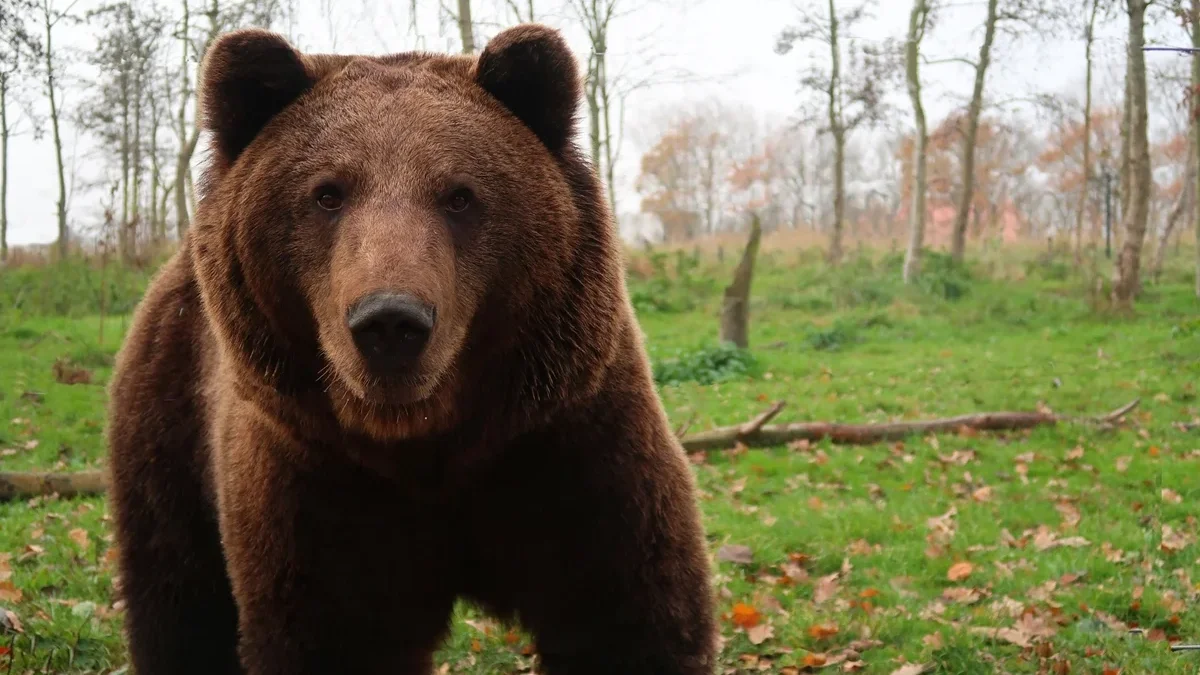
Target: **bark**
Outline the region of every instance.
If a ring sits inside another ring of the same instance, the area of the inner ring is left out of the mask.
[[[88,496],[104,494],[108,486],[108,475],[101,471],[84,471],[71,473],[0,472],[0,501],[28,498],[34,496],[56,494],[62,497]]]
[[[142,106],[142,79],[140,74],[135,77],[133,91],[133,127],[131,155],[132,168],[131,213],[131,219],[129,224],[130,260],[136,259],[138,250],[138,230],[141,225],[140,208],[142,173],[141,138]]]
[[[128,263],[132,257],[130,249],[129,234],[130,210],[130,125],[129,115],[130,111],[128,79],[128,73],[124,72],[120,78],[121,110],[121,117],[122,123],[120,148],[121,156],[121,179],[122,201],[121,219],[118,231],[118,247],[121,258],[124,262]]]
[[[732,283],[725,289],[720,323],[719,338],[720,342],[730,342],[742,349],[748,348],[749,299],[754,266],[761,239],[761,226],[759,218],[756,213],[752,217],[750,237],[739,264],[736,269]]]
[[[838,22],[834,0],[829,0],[831,67],[828,95],[829,102],[828,109],[830,127],[834,140],[835,149],[834,180],[834,211],[829,253],[828,257],[831,264],[835,265],[839,263],[843,254],[843,233],[845,206],[845,130],[843,126],[841,103],[840,64],[840,54],[838,36]]]
[[[189,170],[191,157],[198,140],[198,129],[193,128],[189,134],[186,115],[188,106],[192,93],[189,77],[189,64],[188,57],[190,42],[189,32],[190,12],[187,0],[183,0],[182,7],[181,34],[183,38],[182,42],[180,103],[177,115],[177,134],[179,142],[179,149],[176,156],[176,161],[174,185],[176,216],[176,229],[178,238],[182,240],[190,224],[188,205],[186,197],[186,177]]]
[[[470,0],[458,0],[458,6],[457,19],[462,45],[462,50],[464,54],[473,54],[475,50]]]
[[[938,419],[894,422],[878,424],[848,424],[833,422],[813,422],[770,425],[761,423],[782,409],[782,403],[777,403],[765,413],[745,424],[718,428],[685,436],[679,441],[688,452],[727,449],[739,444],[760,447],[781,445],[796,441],[816,442],[827,439],[834,443],[864,445],[905,439],[915,435],[925,435],[933,433],[960,433],[964,430],[973,431],[1012,431],[1056,424],[1060,422],[1113,425],[1138,406],[1139,400],[1135,400],[1104,415],[1094,417],[1074,418],[1046,412],[985,412]]]
[[[965,254],[965,243],[971,208],[973,201],[976,139],[982,107],[982,100],[987,71],[990,63],[990,53],[994,39],[997,17],[998,0],[988,0],[988,5],[984,39],[980,49],[978,60],[975,65],[975,76],[971,100],[969,104],[962,150],[962,183],[952,236],[952,259],[961,263]]]
[[[1129,191],[1123,216],[1124,241],[1116,263],[1112,293],[1112,301],[1118,310],[1131,310],[1139,286],[1141,259],[1148,219],[1151,179],[1149,155],[1146,74],[1144,52],[1144,25],[1147,0],[1127,0],[1129,23],[1128,46],[1129,109],[1130,113],[1129,136]]]
[[[924,33],[928,12],[926,0],[914,0],[905,51],[906,79],[909,96],[913,107],[915,126],[912,161],[913,167],[912,184],[910,190],[909,241],[903,268],[902,277],[904,283],[912,283],[919,273],[925,224],[927,184],[927,128],[921,93],[919,69],[920,43]]]
[[[56,95],[56,80],[53,61],[52,30],[57,21],[52,15],[50,0],[43,0],[43,10],[45,33],[44,58],[51,122],[55,152],[59,194],[56,203],[56,211],[58,238],[56,242],[56,248],[59,259],[65,259],[68,249],[68,235],[66,208],[66,192],[65,169],[59,119],[59,113]]]
[[[1075,230],[1075,260],[1078,265],[1082,260],[1082,240],[1087,208],[1087,199],[1092,178],[1091,153],[1091,128],[1093,61],[1092,54],[1094,39],[1094,29],[1100,0],[1093,0],[1085,33],[1085,100],[1083,130],[1083,183],[1080,189]]]
[[[1193,52],[1191,77],[1192,91],[1192,114],[1191,125],[1193,149],[1198,163],[1200,163],[1200,0],[1191,0],[1191,31],[1192,45],[1197,51]],[[1194,194],[1192,216],[1194,221],[1196,266],[1195,289],[1196,296],[1200,299],[1200,167],[1193,176],[1194,184]]]

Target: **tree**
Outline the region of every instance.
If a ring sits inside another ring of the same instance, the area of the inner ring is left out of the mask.
[[[71,17],[69,13],[75,2],[60,12],[54,8],[54,0],[41,0],[41,9],[44,32],[44,74],[50,110],[50,119],[53,132],[59,195],[56,204],[57,232],[56,249],[59,259],[65,258],[68,250],[67,195],[63,149],[60,125],[60,111],[58,105],[58,74],[56,70],[53,46],[53,30],[60,22]]]
[[[462,47],[463,54],[471,54],[475,52],[474,29],[472,18],[470,0],[458,0],[457,4],[458,10],[455,18],[458,25]]]
[[[796,25],[781,32],[776,45],[776,53],[787,54],[799,44],[816,44],[827,50],[828,66],[812,65],[802,74],[801,83],[806,88],[820,93],[824,109],[824,124],[820,129],[834,138],[833,197],[833,216],[828,257],[831,264],[838,264],[843,254],[843,234],[846,204],[845,173],[847,135],[859,127],[880,121],[886,112],[883,94],[892,73],[892,64],[887,51],[890,47],[879,48],[871,46],[857,48],[853,42],[844,56],[840,36],[868,17],[866,0],[839,14],[834,0],[828,0],[827,13],[804,8]],[[807,119],[815,121],[816,115],[810,112]]]
[[[914,112],[915,131],[912,154],[913,171],[910,186],[909,241],[903,266],[902,277],[904,283],[912,283],[919,272],[920,258],[923,245],[926,210],[927,179],[927,158],[926,154],[927,134],[925,113],[922,101],[919,71],[920,46],[928,26],[930,10],[929,0],[913,0],[905,49],[905,62],[907,89]]]
[[[1082,163],[1083,173],[1080,187],[1075,234],[1075,257],[1077,264],[1082,260],[1082,233],[1084,226],[1088,194],[1092,179],[1091,154],[1091,121],[1093,88],[1092,84],[1093,74],[1093,48],[1097,15],[1101,5],[1101,0],[1091,0],[1084,32],[1085,48],[1085,103],[1083,115],[1083,156]]]
[[[13,94],[21,76],[29,71],[41,54],[42,46],[37,36],[28,30],[24,17],[36,10],[33,0],[0,0],[0,266],[7,261],[8,253],[7,233],[8,227],[7,204],[9,141],[16,131],[16,112],[10,114],[10,107],[15,102]]]
[[[1146,68],[1143,47],[1145,43],[1144,32],[1148,0],[1125,0],[1128,17],[1127,63],[1128,155],[1129,186],[1123,216],[1124,242],[1115,265],[1112,300],[1117,309],[1131,309],[1140,284],[1141,255],[1148,221],[1151,181],[1149,154]]]
[[[1191,68],[1191,137],[1196,161],[1200,164],[1200,0],[1191,0],[1190,25],[1190,32],[1193,48]],[[1200,169],[1197,169],[1193,177],[1195,183],[1193,189],[1193,214],[1195,234],[1196,260],[1195,293],[1200,299]]]

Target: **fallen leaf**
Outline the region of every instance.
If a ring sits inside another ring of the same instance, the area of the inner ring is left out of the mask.
[[[1134,457],[1128,455],[1119,457],[1116,460],[1115,465],[1117,472],[1122,473],[1127,471]]]
[[[815,586],[813,594],[813,602],[816,604],[821,604],[833,598],[839,592],[838,573],[834,573],[820,578]]]
[[[1027,648],[1031,646],[1030,636],[1014,628],[976,627],[970,627],[970,632],[995,640],[1008,642],[1018,647]]]
[[[749,546],[741,545],[727,545],[721,547],[717,554],[717,560],[740,564],[751,564],[753,560],[753,552]]]
[[[10,580],[0,581],[0,601],[16,603],[20,602],[23,594],[21,590],[16,588]]]
[[[1181,504],[1182,498],[1180,494],[1173,490],[1168,488],[1162,488],[1161,493],[1162,499],[1166,502],[1172,504]]]
[[[966,561],[961,561],[951,566],[947,573],[947,578],[953,582],[958,582],[964,580],[970,576],[974,568],[970,562]]]
[[[1081,522],[1081,513],[1077,506],[1069,502],[1058,502],[1055,506],[1057,510],[1063,518],[1063,525],[1064,529],[1073,529]]]
[[[808,629],[809,636],[817,640],[827,639],[839,633],[839,628],[834,624],[812,624]]]
[[[940,631],[927,635],[922,638],[922,643],[934,650],[941,649],[944,645],[944,640]]]
[[[9,609],[0,610],[0,625],[7,630],[19,633],[24,633],[23,626],[17,614]]]
[[[82,550],[86,551],[90,545],[89,536],[86,530],[79,528],[74,528],[68,532],[68,537]]]
[[[978,589],[966,587],[954,587],[943,590],[942,597],[947,600],[961,604],[970,605],[982,600],[982,594]]]
[[[1160,545],[1163,552],[1178,552],[1190,545],[1191,541],[1183,532],[1176,531],[1169,525],[1164,524],[1162,527],[1162,537]]]
[[[806,654],[802,660],[802,665],[811,668],[819,668],[825,666],[828,659],[826,655],[818,653],[811,653]]]
[[[972,494],[972,500],[979,502],[988,502],[992,500],[993,490],[991,486],[984,486],[975,490]]]
[[[751,628],[759,624],[761,617],[760,613],[754,607],[744,603],[736,603],[732,609],[732,622],[736,625],[743,628]]]
[[[759,645],[769,638],[773,637],[773,629],[771,625],[767,624],[761,624],[752,627],[747,630],[747,636],[750,642],[755,645]]]

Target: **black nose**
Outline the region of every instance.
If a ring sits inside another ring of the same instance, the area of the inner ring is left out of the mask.
[[[435,318],[434,308],[421,302],[410,295],[384,292],[370,294],[355,304],[348,313],[347,322],[355,343],[371,370],[384,373],[411,367],[423,350],[433,329]]]

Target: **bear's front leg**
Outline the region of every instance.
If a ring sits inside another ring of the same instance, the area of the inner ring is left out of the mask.
[[[219,497],[220,527],[239,617],[239,654],[248,675],[324,675],[332,673],[423,675],[431,671],[431,655],[446,630],[453,600],[438,552],[444,550],[431,513],[397,499],[380,478],[342,462],[334,448],[315,449],[302,447],[248,402],[222,437],[216,478]]]
[[[715,668],[716,637],[709,562],[691,475],[679,446],[652,425],[637,426],[580,416],[565,420],[556,432],[534,435],[510,450],[496,472],[472,496],[469,512],[471,552],[467,595],[505,614],[514,614],[533,635],[544,674],[557,675],[713,675]],[[604,404],[608,417],[619,417],[633,396]]]

